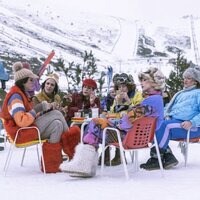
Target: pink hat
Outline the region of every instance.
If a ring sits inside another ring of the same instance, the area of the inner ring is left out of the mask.
[[[14,78],[15,82],[16,82],[25,78],[29,78],[28,77],[36,79],[39,78],[38,76],[34,74],[31,70],[24,68],[22,63],[20,62],[16,62],[15,64],[14,62],[13,68],[12,66],[14,74]]]
[[[23,68],[25,68],[31,70],[31,67],[29,63],[27,62],[22,62]]]

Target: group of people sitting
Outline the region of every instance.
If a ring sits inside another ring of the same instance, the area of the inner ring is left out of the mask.
[[[112,93],[104,100],[104,106],[102,106],[99,98],[95,93],[97,86],[96,82],[90,78],[83,80],[82,89],[79,93],[75,93],[64,96],[62,100],[58,94],[58,84],[59,78],[56,73],[48,75],[42,84],[40,92],[33,95],[32,92],[34,89],[35,82],[38,78],[29,68],[25,68],[21,62],[18,62],[13,65],[15,84],[10,90],[6,96],[2,109],[1,116],[4,120],[4,126],[10,137],[14,140],[15,134],[19,128],[34,125],[38,127],[41,134],[41,138],[48,140],[43,145],[46,168],[47,172],[55,172],[62,171],[74,176],[85,177],[91,177],[95,176],[99,158],[98,151],[99,145],[102,141],[102,130],[108,126],[120,129],[122,139],[132,127],[134,119],[144,116],[149,116],[157,118],[156,135],[164,168],[168,169],[177,165],[178,161],[173,154],[169,146],[169,141],[172,139],[187,138],[187,130],[200,125],[200,91],[199,87],[200,81],[200,71],[198,66],[189,67],[183,74],[183,79],[184,89],[179,92],[173,97],[164,110],[163,92],[165,88],[165,78],[162,72],[156,68],[150,68],[143,72],[139,73],[138,77],[141,85],[142,91],[138,91],[132,76],[125,73],[114,75],[113,80],[114,87]],[[69,127],[72,118],[75,112],[82,110],[88,110],[92,108],[98,108],[101,114],[105,109],[111,113],[118,113],[118,117],[114,119],[104,118],[95,118],[90,121],[83,134],[83,143],[80,143],[80,128],[76,126]],[[155,148],[151,148],[150,157],[147,161],[139,166],[146,170],[160,169]],[[111,163],[113,165],[120,164],[120,155],[119,150],[116,150],[115,156]],[[116,137],[115,133],[111,131],[108,138],[106,138],[106,143],[116,142]],[[192,129],[190,137],[192,138],[200,136],[200,128]],[[36,139],[37,135],[31,130],[24,139]],[[109,165],[110,158],[109,151],[106,152],[105,164]],[[62,151],[69,156],[69,160],[63,162],[62,157]],[[21,142],[24,142],[22,138],[19,138]]]

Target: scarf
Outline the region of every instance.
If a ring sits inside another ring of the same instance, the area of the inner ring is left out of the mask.
[[[51,96],[53,97],[47,96],[47,94],[43,91],[38,94],[36,96],[39,102],[46,101],[50,103],[53,102],[60,103],[61,101],[61,99],[59,95],[58,94],[54,95]]]
[[[148,96],[155,95],[162,95],[162,92],[157,90],[154,90],[150,92],[143,92],[142,94],[143,98],[147,98]]]

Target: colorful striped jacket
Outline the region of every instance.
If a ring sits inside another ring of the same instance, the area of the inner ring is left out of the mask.
[[[2,111],[1,116],[4,120],[4,127],[11,138],[13,141],[17,130],[21,127],[24,127],[34,125],[34,123],[36,115],[35,111],[33,109],[33,104],[30,98],[22,92],[20,88],[16,86],[13,86],[10,90],[10,91],[6,96],[2,107]]]

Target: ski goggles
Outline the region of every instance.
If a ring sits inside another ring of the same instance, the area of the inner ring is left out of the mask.
[[[129,80],[125,77],[119,77],[118,79],[117,77],[116,83],[119,84],[126,84],[128,81]]]

